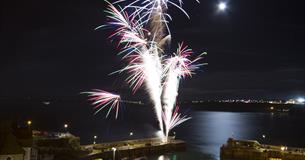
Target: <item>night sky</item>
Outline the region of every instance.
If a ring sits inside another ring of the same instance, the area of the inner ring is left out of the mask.
[[[180,99],[186,99],[262,98],[269,99],[273,98],[280,99],[293,98],[304,95],[305,87],[305,49],[304,0],[233,0],[227,1],[228,9],[222,13],[217,12],[217,0],[202,0],[199,6],[195,0],[185,0],[185,10],[190,14],[190,20],[178,10],[171,7],[169,11],[173,18],[171,26],[173,41],[172,49],[174,52],[177,42],[185,41],[196,53],[208,52],[205,61],[210,64],[202,68],[193,78],[182,80],[180,91]],[[122,92],[127,95],[132,95],[123,81],[126,75],[116,75],[108,76],[108,74],[125,66],[117,55],[116,43],[110,41],[107,37],[111,32],[107,30],[93,30],[98,26],[105,23],[105,2],[101,0],[28,0],[24,1],[10,0],[2,0],[0,4],[1,8],[0,27],[0,97],[18,98],[23,97],[49,97],[53,98],[68,97],[77,97],[81,91],[87,91],[94,88]],[[139,92],[137,96],[142,96]]]

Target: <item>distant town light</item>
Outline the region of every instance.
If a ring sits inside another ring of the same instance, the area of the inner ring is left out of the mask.
[[[68,128],[68,124],[64,124],[64,128],[67,129]]]
[[[296,100],[300,103],[304,103],[305,101],[305,99],[301,97]]]
[[[96,135],[92,138],[94,138],[93,143],[93,144],[97,144],[96,143],[97,136]]]
[[[285,151],[289,148],[288,147],[284,146],[281,146],[281,151]]]
[[[32,122],[33,121],[29,120],[27,122],[28,126],[31,126]]]
[[[114,147],[112,147],[113,155],[113,160],[115,160],[115,156],[116,148]]]

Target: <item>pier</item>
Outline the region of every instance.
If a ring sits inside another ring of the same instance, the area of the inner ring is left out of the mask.
[[[232,138],[229,138],[226,144],[223,145],[220,150],[220,159],[223,160],[305,160],[305,149],[303,148],[296,148],[284,146],[280,146],[261,144],[259,142],[252,140],[236,140]]]
[[[181,140],[174,139],[172,136],[171,138],[169,138],[168,142],[163,142],[161,138],[152,138],[132,140],[120,141],[108,143],[102,143],[98,144],[86,145],[82,146],[83,150],[85,150],[89,153],[80,159],[84,160],[107,159],[114,159],[112,160],[121,159],[132,159],[140,157],[145,157],[151,155],[156,155],[173,151],[184,151],[186,148],[185,142]]]

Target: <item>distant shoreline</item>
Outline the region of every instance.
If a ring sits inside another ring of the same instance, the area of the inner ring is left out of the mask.
[[[269,113],[278,112],[297,113],[301,114],[305,114],[305,107],[304,105],[290,104],[280,104],[260,103],[239,103],[219,102],[205,102],[201,103],[196,103],[198,104],[190,103],[182,103],[181,106],[190,106],[193,110],[204,111],[220,111],[241,112],[271,112]]]
[[[186,110],[190,109],[194,111],[212,111],[235,112],[251,112],[274,113],[283,113],[298,114],[305,115],[305,105],[300,104],[268,103],[255,103],[233,102],[228,102],[206,101],[198,101],[195,103],[191,101],[185,101],[183,102],[177,102],[177,105]],[[2,99],[0,102],[0,106],[4,107],[8,112],[14,113],[18,110],[19,112],[24,111],[28,112],[30,108],[39,107],[35,109],[41,110],[46,108],[51,109],[57,109],[63,106],[67,107],[66,108],[78,106],[82,106],[81,108],[85,109],[85,110],[90,112],[92,108],[89,102],[85,99],[58,99],[54,100],[32,99]],[[124,101],[124,106],[133,106],[132,108],[136,107],[145,108],[149,108],[153,104],[145,104],[140,101]]]

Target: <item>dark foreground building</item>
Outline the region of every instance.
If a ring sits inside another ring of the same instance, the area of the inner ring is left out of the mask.
[[[68,133],[51,132],[33,131],[30,125],[26,125],[15,123],[2,121],[0,124],[0,160],[77,160],[82,153],[80,145],[80,138]]]
[[[279,146],[260,144],[259,142],[251,140],[236,140],[232,138],[229,138],[226,144],[224,144],[221,148],[220,152],[220,156],[221,160],[305,160],[305,149],[303,148],[295,148],[283,146]]]

